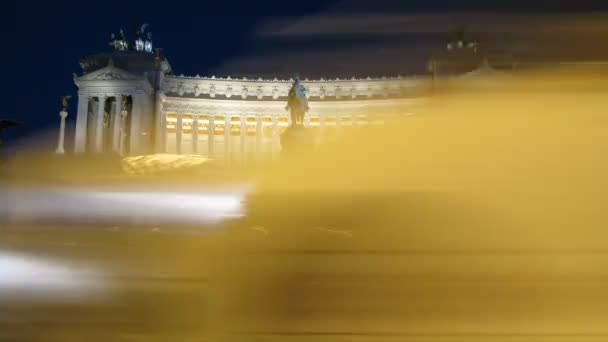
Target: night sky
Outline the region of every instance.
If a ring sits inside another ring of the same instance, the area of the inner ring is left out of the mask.
[[[300,1],[276,0],[240,1],[84,1],[4,1],[2,11],[2,92],[4,99],[0,117],[21,120],[27,127],[9,130],[3,135],[13,150],[18,142],[21,150],[39,140],[43,150],[53,150],[59,122],[60,94],[78,95],[72,80],[72,73],[82,74],[77,61],[84,55],[112,50],[108,44],[109,34],[123,28],[129,36],[132,26],[149,22],[155,46],[163,48],[176,74],[273,76],[286,77],[297,71],[304,77],[345,77],[384,73],[397,74],[418,73],[424,69],[424,59],[446,39],[446,30],[463,23],[462,13],[484,11],[476,17],[466,19],[466,25],[502,13],[579,12],[608,9],[607,1],[430,1],[343,0],[329,1],[310,0]],[[525,44],[516,44],[517,39],[505,36],[505,46],[494,43],[497,50],[526,50]],[[72,100],[69,110],[69,130],[75,118],[76,101]],[[492,20],[487,20],[476,31],[487,31]],[[519,27],[517,23],[506,30]],[[607,34],[603,39],[603,46],[608,38]]]

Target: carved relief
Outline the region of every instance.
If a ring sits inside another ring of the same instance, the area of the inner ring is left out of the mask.
[[[326,95],[326,90],[325,86],[321,86],[319,90],[319,97],[322,99],[324,99]]]
[[[95,80],[121,80],[126,78],[120,73],[115,71],[106,71],[108,72],[103,72],[99,74],[95,77]]]
[[[336,86],[334,91],[335,93],[335,95],[336,99],[340,99],[341,95],[342,88],[340,86]]]
[[[273,99],[278,99],[279,95],[278,87],[274,86],[272,90],[272,95]]]
[[[233,92],[232,86],[228,85],[226,88],[225,94],[227,98],[230,98],[232,95],[232,90]]]

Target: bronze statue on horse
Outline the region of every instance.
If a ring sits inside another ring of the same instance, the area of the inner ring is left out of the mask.
[[[302,126],[304,121],[305,114],[309,109],[307,97],[307,91],[303,84],[302,85],[299,78],[296,74],[292,87],[289,92],[288,97],[288,101],[287,105],[285,109],[289,111],[291,116],[292,125],[297,126]]]

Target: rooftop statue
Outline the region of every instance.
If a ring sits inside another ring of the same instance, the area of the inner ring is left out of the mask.
[[[288,97],[288,102],[285,108],[286,110],[290,111],[292,121],[292,125],[297,126],[302,126],[304,121],[304,115],[309,109],[307,97],[307,91],[305,87],[301,83],[298,75],[296,75],[292,87],[289,92]]]
[[[115,50],[120,51],[126,51],[128,48],[128,43],[126,39],[126,37],[122,29],[121,29],[118,36],[117,36],[113,33],[112,32],[110,36],[110,40],[109,44],[114,47]]]
[[[64,95],[66,96],[61,96],[62,111],[67,111],[68,104],[68,100],[71,99],[72,96],[70,95]]]
[[[137,51],[141,51],[152,52],[151,34],[152,33],[148,32],[147,37],[148,38],[145,42],[144,40],[146,29],[150,24],[145,23],[139,27],[135,27],[133,31],[134,33],[134,49]]]

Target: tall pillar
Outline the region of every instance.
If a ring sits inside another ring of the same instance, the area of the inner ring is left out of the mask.
[[[122,104],[122,99],[123,99],[122,95],[116,95],[115,98],[114,117],[113,127],[112,134],[112,146],[114,151],[118,152],[120,151],[121,117],[122,109],[123,111]]]
[[[273,115],[272,118],[272,151],[271,149],[272,156],[274,159],[278,155],[280,144],[278,140],[278,117]]]
[[[199,118],[199,114],[193,114],[192,131],[192,154],[198,154],[198,136]]]
[[[75,153],[81,153],[85,152],[87,135],[87,121],[89,101],[90,100],[89,96],[79,94],[77,114],[76,123],[75,133],[74,150]]]
[[[56,150],[57,155],[58,154],[63,154],[65,153],[64,146],[64,142],[65,124],[65,120],[67,116],[67,112],[65,111],[61,111],[60,114],[61,120],[60,125],[60,129],[58,142],[58,146]]]
[[[157,151],[161,153],[166,153],[167,151],[167,115],[166,110],[162,109],[160,114],[161,118],[160,131],[159,145],[157,145]]]
[[[164,153],[166,150],[166,116],[162,107],[161,95],[159,91],[156,95],[155,112],[155,118],[154,122],[155,128],[154,146],[156,153]]]
[[[143,115],[146,105],[146,95],[142,93],[143,94],[136,94],[132,95],[132,100],[131,121],[130,144],[130,155],[136,155],[142,153],[142,119]]]
[[[175,115],[177,115],[176,130],[176,154],[181,154],[182,134],[182,130],[183,126],[182,121],[182,113],[180,112]]]
[[[261,116],[257,116],[256,119],[256,155],[257,159],[261,159],[263,151],[262,152],[263,126],[263,117]]]
[[[214,153],[214,116],[209,114],[208,119],[208,157],[212,157]]]
[[[244,164],[246,160],[246,154],[245,156],[246,148],[247,127],[246,120],[246,116],[241,116],[240,119],[241,120],[240,124],[240,151],[241,159],[243,163]]]
[[[105,103],[106,97],[102,95],[98,96],[99,103],[98,101],[98,106],[96,120],[95,143],[95,152],[99,153],[103,152],[103,133],[104,119]]]
[[[319,135],[318,142],[319,144],[323,143],[325,139],[326,129],[326,117],[324,113],[322,112],[320,113],[319,114]]]
[[[224,119],[224,134],[225,164],[228,166],[231,160],[230,148],[231,148],[230,144],[231,136],[231,117],[225,114]]]
[[[127,134],[126,127],[126,122],[128,113],[126,109],[127,108],[122,108],[121,112],[120,113],[120,135],[119,152],[122,157],[126,154],[126,138]]]

